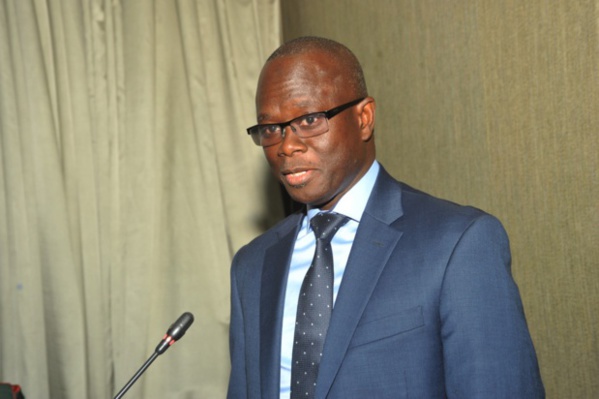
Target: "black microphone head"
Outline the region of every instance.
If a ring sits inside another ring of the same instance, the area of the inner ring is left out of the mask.
[[[185,312],[170,326],[161,342],[158,345],[155,350],[155,353],[159,355],[163,353],[173,344],[183,336],[194,320],[194,316],[189,312]]]
[[[174,340],[178,340],[182,337],[193,322],[194,318],[193,314],[189,312],[185,312],[171,325],[167,331],[167,335],[171,337]]]

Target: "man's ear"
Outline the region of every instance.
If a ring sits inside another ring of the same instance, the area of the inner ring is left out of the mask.
[[[367,97],[359,104],[358,109],[359,115],[362,140],[367,141],[371,139],[374,131],[375,119],[375,112],[376,106],[374,98],[370,97]]]

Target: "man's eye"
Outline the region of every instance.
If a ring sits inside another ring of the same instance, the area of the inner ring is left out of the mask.
[[[325,118],[324,114],[319,113],[317,114],[313,114],[307,115],[303,117],[298,121],[298,125],[303,128],[308,127],[310,127],[321,124],[324,120]]]
[[[279,125],[266,125],[261,128],[261,134],[264,135],[268,136],[277,134],[278,133],[280,129]]]

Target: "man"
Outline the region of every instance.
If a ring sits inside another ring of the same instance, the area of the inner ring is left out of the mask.
[[[290,216],[240,250],[233,259],[230,340],[232,366],[228,398],[519,398],[542,398],[544,394],[534,349],[527,327],[518,290],[510,274],[510,254],[507,236],[499,221],[482,211],[433,198],[393,179],[375,159],[374,129],[375,100],[368,96],[360,63],[346,47],[327,39],[308,37],[285,43],[267,60],[259,79],[256,98],[258,125],[247,130],[256,144],[261,145],[271,169],[293,199],[306,205],[306,209]],[[321,222],[331,230],[323,240]],[[318,213],[336,223],[331,228]],[[314,276],[332,281],[322,284]]]

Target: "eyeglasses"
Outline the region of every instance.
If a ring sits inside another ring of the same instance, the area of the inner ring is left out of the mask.
[[[320,135],[329,131],[328,120],[345,110],[361,102],[365,98],[360,98],[326,111],[311,113],[297,117],[287,122],[275,124],[261,124],[253,126],[247,129],[247,133],[251,136],[255,144],[259,146],[266,147],[280,143],[285,136],[285,131],[286,127],[290,126],[293,132],[300,138],[308,138]]]

